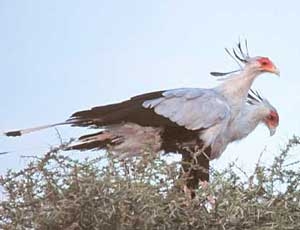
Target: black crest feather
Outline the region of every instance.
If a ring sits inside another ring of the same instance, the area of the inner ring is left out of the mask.
[[[247,40],[245,40],[245,46],[246,52],[244,52],[240,41],[237,45],[237,50],[233,48],[231,53],[226,47],[225,49],[226,53],[239,65],[240,69],[232,71],[226,72],[213,72],[209,73],[213,76],[218,77],[220,77],[240,71],[242,69],[242,65],[239,63],[241,62],[245,64],[246,63],[247,63],[250,58],[249,56],[248,45]]]

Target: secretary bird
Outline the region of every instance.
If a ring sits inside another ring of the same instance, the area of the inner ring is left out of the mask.
[[[258,125],[261,124],[265,125],[269,130],[271,137],[275,134],[277,126],[279,125],[279,115],[275,107],[266,99],[259,95],[258,91],[250,90],[248,96],[247,103],[242,107],[241,111],[231,123],[227,127],[226,134],[218,136],[215,141],[221,143],[224,147],[219,154],[223,152],[229,144],[233,142],[238,141],[248,136],[251,132],[255,130]],[[183,154],[183,162],[189,162],[189,164],[183,165],[184,169],[186,173],[186,177],[191,179],[187,179],[187,186],[194,189],[198,187],[199,182],[208,181],[209,177],[209,163],[210,159],[207,158],[202,155],[198,156],[195,160],[191,154]]]
[[[268,72],[279,75],[279,71],[270,59],[266,57],[250,57],[248,53],[244,53],[239,42],[237,50],[233,49],[233,54],[244,66],[237,71],[226,73],[231,75],[218,86],[210,89],[202,88],[182,88],[148,93],[133,97],[125,102],[96,107],[75,113],[65,122],[3,133],[7,136],[18,136],[35,131],[60,125],[67,125],[102,129],[98,132],[80,137],[76,143],[68,147],[68,149],[86,150],[93,149],[108,149],[121,157],[125,157],[143,154],[144,150],[150,147],[153,152],[175,152],[183,154],[183,160],[191,158],[196,159],[199,165],[208,168],[207,159],[211,160],[219,157],[226,147],[222,137],[228,135],[228,128],[241,111],[246,102],[249,89],[258,75]],[[187,180],[188,188],[194,188],[195,186],[192,178]],[[208,172],[204,172],[200,180],[208,180]],[[216,75],[226,75],[218,73],[212,73]],[[186,165],[183,170],[188,171]]]

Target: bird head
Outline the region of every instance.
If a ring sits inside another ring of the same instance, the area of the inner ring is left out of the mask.
[[[264,122],[267,127],[268,127],[270,132],[270,136],[273,136],[275,134],[277,126],[279,125],[279,116],[276,110],[270,110],[268,114],[265,117],[263,122]]]
[[[276,109],[270,104],[268,100],[260,96],[258,92],[251,89],[248,95],[248,103],[253,105],[257,105],[259,109],[259,117],[262,123],[264,123],[268,128],[270,132],[270,136],[272,136],[275,134],[277,126],[279,125],[279,115]]]
[[[271,73],[275,74],[279,76],[280,75],[280,71],[279,70],[271,60],[267,57],[259,57],[261,56],[257,57],[249,58],[245,63],[245,68],[252,68],[252,69],[261,73]]]
[[[273,62],[267,57],[258,56],[256,57],[251,57],[250,58],[248,49],[247,40],[245,40],[245,48],[243,48],[247,51],[244,51],[240,42],[238,43],[237,48],[238,49],[232,49],[231,53],[226,47],[225,50],[230,57],[234,59],[234,61],[238,64],[240,68],[237,70],[232,71],[223,73],[221,72],[211,72],[211,75],[216,76],[224,76],[233,73],[241,71],[244,69],[248,69],[254,72],[261,73],[266,73],[266,72],[275,74],[279,76],[280,75],[280,71],[279,70]]]

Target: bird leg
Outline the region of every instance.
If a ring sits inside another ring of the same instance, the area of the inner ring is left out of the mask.
[[[202,189],[206,189],[208,184],[209,178],[209,152],[207,148],[200,151],[199,150],[195,151],[186,151],[182,152],[182,167],[183,171],[182,176],[184,180],[184,186],[183,190],[191,199],[195,198],[195,190],[198,188],[200,183]]]
[[[199,178],[199,184],[202,189],[207,189],[209,182],[208,184],[209,176],[209,161],[210,159],[205,150],[207,149],[207,147],[203,145],[201,149],[198,149],[195,153],[193,157],[194,159],[195,169],[197,170],[201,170],[203,174],[207,174],[207,178]]]
[[[195,193],[194,188],[195,182],[193,182],[192,171],[192,165],[193,161],[190,153],[188,152],[184,152],[186,153],[182,154],[182,169],[180,177],[182,178],[184,182],[183,189],[182,189],[185,194],[189,200],[193,199],[195,197]]]
[[[195,161],[196,164],[198,164],[198,159],[199,161],[198,157],[202,155],[203,155],[202,159],[204,159],[204,157],[208,160],[210,160],[210,158],[206,153],[205,151],[208,149],[204,144],[201,148],[201,150],[198,145],[197,145],[194,150],[193,157]]]
[[[206,190],[208,188],[209,182],[205,180],[203,181],[200,180],[199,183],[200,187],[204,190]]]

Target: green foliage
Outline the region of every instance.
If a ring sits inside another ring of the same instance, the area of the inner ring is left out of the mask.
[[[294,137],[274,160],[273,164],[268,167],[258,162],[252,175],[246,180],[240,178],[241,174],[236,172],[239,168],[233,164],[229,165],[224,171],[214,171],[208,188],[198,190],[196,198],[191,200],[178,188],[182,187],[183,182],[178,179],[179,171],[179,163],[168,164],[163,159],[150,155],[128,161],[118,161],[109,154],[92,160],[76,161],[66,156],[59,149],[53,149],[40,158],[35,157],[27,167],[19,172],[9,171],[6,176],[0,179],[0,183],[5,189],[8,198],[0,203],[0,229],[67,229],[71,230],[80,229],[132,229],[300,229],[300,172],[285,164],[290,148],[300,143],[300,138]]]

